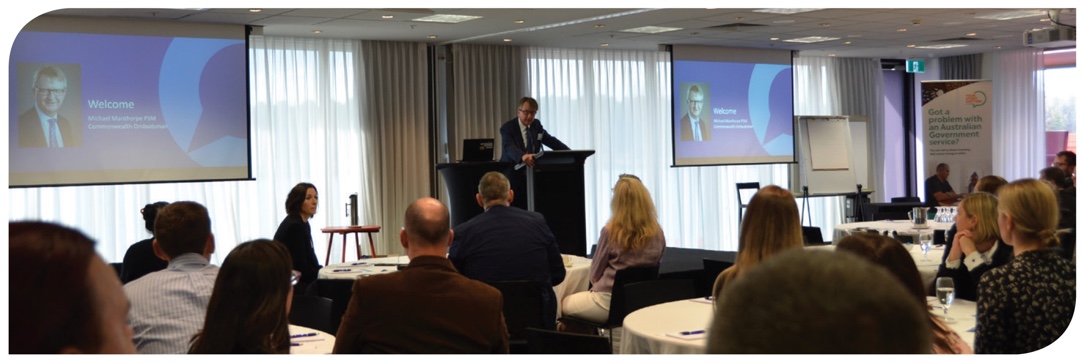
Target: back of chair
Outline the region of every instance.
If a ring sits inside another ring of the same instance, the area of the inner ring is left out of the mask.
[[[527,341],[527,328],[545,329],[543,312],[544,308],[542,298],[544,285],[537,281],[520,280],[520,281],[487,282],[502,293],[503,301],[503,312],[509,335],[510,345],[525,345]]]
[[[341,323],[342,317],[346,310],[352,297],[352,288],[356,279],[318,279],[313,282],[314,286],[309,288],[314,292],[316,296],[327,298],[332,300],[332,304],[330,312],[330,326],[332,334],[336,333]]]
[[[892,203],[920,203],[921,201],[919,197],[894,197],[889,201]]]
[[[808,246],[813,246],[824,245],[823,236],[819,227],[812,227],[802,226],[802,232],[804,244]]]
[[[612,349],[607,338],[602,336],[573,333],[569,333],[553,331],[535,328],[526,328],[527,342],[527,352],[531,354],[612,354]]]
[[[638,282],[658,279],[659,271],[659,265],[654,266],[634,267],[625,268],[616,272],[611,295],[611,303],[608,318],[606,324],[609,328],[621,326],[625,317],[629,312],[626,308],[625,285]]]
[[[624,287],[626,312],[630,313],[642,308],[658,304],[687,299],[695,298],[695,285],[691,279],[659,279],[626,284]]]
[[[289,320],[290,324],[313,328],[334,335],[337,331],[331,327],[331,312],[333,301],[328,298],[299,294],[294,294],[289,314]]]
[[[734,264],[733,262],[727,261],[704,258],[702,261],[703,265],[702,276],[702,281],[700,285],[700,288],[697,293],[697,296],[710,296],[712,293],[715,281],[720,273]]]

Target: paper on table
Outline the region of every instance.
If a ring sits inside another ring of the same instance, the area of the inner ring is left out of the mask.
[[[695,340],[702,339],[706,338],[707,334],[704,330],[700,330],[696,331],[690,331],[674,332],[666,333],[666,336],[679,339],[686,340]]]

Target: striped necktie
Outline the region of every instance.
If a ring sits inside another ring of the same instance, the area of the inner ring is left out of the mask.
[[[49,148],[57,148],[59,147],[58,143],[57,122],[55,118],[49,118]]]

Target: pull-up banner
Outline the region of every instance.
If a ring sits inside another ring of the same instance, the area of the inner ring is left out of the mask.
[[[988,80],[957,80],[955,81],[925,81],[921,83],[922,96],[923,158],[921,164],[927,178],[935,174],[937,164],[944,163],[949,166],[950,174],[947,179],[955,192],[960,194],[972,192],[975,180],[992,173],[992,82]]]

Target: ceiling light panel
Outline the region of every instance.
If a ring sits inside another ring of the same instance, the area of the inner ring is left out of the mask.
[[[822,10],[825,8],[792,8],[786,9],[774,8],[769,9],[759,9],[752,11],[758,13],[781,14],[787,14],[785,15],[802,13]]]
[[[478,19],[483,17],[479,16],[467,15],[445,14],[437,14],[428,16],[414,19],[413,21],[429,22],[444,23],[459,23],[463,22]]]
[[[813,37],[807,37],[791,39],[784,40],[785,42],[804,43],[814,43],[827,41],[831,41],[840,39],[841,38],[831,37],[811,36]]]
[[[620,31],[625,32],[638,33],[649,34],[655,34],[669,32],[673,31],[682,30],[682,28],[669,27],[649,26],[642,27],[634,28],[622,30]]]

